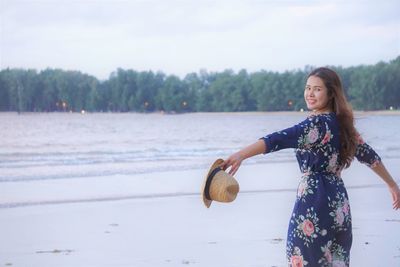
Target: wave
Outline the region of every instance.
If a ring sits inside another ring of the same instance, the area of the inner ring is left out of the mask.
[[[207,160],[202,159],[200,163],[195,163],[199,161],[194,160],[189,163],[184,162],[179,164],[180,160],[174,160],[170,159],[166,160],[164,164],[160,164],[160,160],[155,160],[152,164],[148,164],[145,166],[131,166],[126,169],[123,169],[119,166],[113,166],[110,168],[105,168],[101,165],[93,165],[93,167],[89,169],[83,168],[80,169],[74,168],[74,170],[66,171],[57,166],[53,167],[55,170],[49,167],[42,167],[45,169],[44,173],[37,172],[26,172],[23,167],[22,172],[18,173],[12,172],[12,174],[0,176],[0,183],[5,182],[13,182],[36,181],[58,179],[69,179],[84,178],[91,179],[101,177],[109,177],[111,178],[118,175],[133,176],[143,174],[190,170],[207,169],[209,166],[210,161],[208,157]],[[249,160],[245,163],[249,165],[258,164],[268,164],[294,162],[295,161],[294,157],[288,158],[278,158],[271,159],[265,159]]]
[[[208,164],[214,159],[219,158],[225,158],[237,149],[218,147],[201,149],[193,148],[178,148],[170,149],[164,148],[140,150],[120,151],[89,151],[56,153],[52,152],[22,153],[0,153],[0,182],[27,181],[54,179],[66,179],[99,177],[119,175],[135,175],[148,173],[207,168]],[[249,164],[261,164],[295,162],[295,157],[292,149],[290,149],[263,156],[255,157],[245,161]],[[400,158],[400,147],[392,146],[388,146],[384,148],[380,146],[378,151],[383,159],[393,159]]]
[[[32,117],[23,115],[9,118],[21,122],[17,125],[11,125],[3,129],[0,141],[0,182],[29,181],[48,179],[70,179],[74,178],[112,176],[120,174],[131,175],[146,173],[205,168],[216,158],[224,158],[267,133],[291,126],[299,120],[298,116],[284,115],[275,116],[264,114],[253,115],[245,114],[187,114],[183,116],[152,116],[150,121],[148,116],[135,114],[120,115],[116,114],[104,116],[99,114],[88,117],[79,117],[82,121],[77,122],[75,117],[65,117],[59,113],[49,118],[46,114]],[[398,128],[399,117],[394,118],[371,116],[358,123],[360,133],[371,133],[363,137],[375,148],[382,158],[400,158],[400,152]],[[287,162],[295,161],[293,150],[289,149],[264,156],[256,157],[246,160],[248,164]]]
[[[25,207],[34,206],[51,205],[68,204],[91,203],[101,202],[129,200],[146,199],[169,198],[176,197],[200,197],[200,192],[174,192],[172,193],[157,193],[149,194],[131,195],[109,196],[90,198],[63,199],[55,200],[31,201],[20,202],[4,203],[0,203],[0,209]],[[239,195],[246,194],[265,194],[278,193],[291,192],[295,192],[298,190],[295,188],[282,188],[280,189],[272,189],[250,190],[244,190],[240,191]],[[347,186],[347,189],[379,188],[385,187],[385,185],[379,184],[371,184],[367,185],[363,185]]]

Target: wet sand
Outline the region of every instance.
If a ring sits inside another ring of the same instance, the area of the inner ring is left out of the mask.
[[[295,198],[298,179],[297,165],[293,163],[243,165],[236,177],[241,185],[241,191],[235,201],[229,204],[212,203],[210,210],[204,207],[198,191],[206,170],[193,170],[147,174],[134,177],[107,177],[100,179],[72,179],[34,182],[2,183],[0,190],[0,237],[0,266],[97,266],[198,266],[211,267],[286,266],[285,249],[287,224]],[[390,196],[385,186],[371,170],[355,162],[351,169],[344,172],[343,177],[348,190],[353,218],[353,230],[354,236],[350,266],[400,266],[400,212],[392,210]],[[384,161],[393,175],[400,177],[400,162],[396,159]]]

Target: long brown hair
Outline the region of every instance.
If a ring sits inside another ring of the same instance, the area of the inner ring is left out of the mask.
[[[328,68],[323,67],[313,70],[307,77],[314,76],[321,78],[328,90],[328,96],[329,100],[328,104],[337,117],[339,125],[340,143],[339,160],[342,167],[347,168],[350,166],[355,154],[357,145],[357,132],[354,126],[354,120],[352,108],[346,98],[340,78],[336,72]]]

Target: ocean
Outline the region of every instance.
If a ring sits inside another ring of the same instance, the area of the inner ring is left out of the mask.
[[[212,160],[220,157],[225,158],[232,153],[271,132],[289,127],[306,118],[306,113],[200,113],[176,114],[98,113],[22,113],[0,113],[0,182],[37,181],[47,179],[64,179],[106,177],[111,178],[116,175],[134,175],[145,173],[206,168]],[[383,158],[400,158],[400,115],[375,115],[367,113],[358,113],[356,117],[356,126],[363,137],[378,153]],[[276,152],[270,157],[259,156],[248,160],[247,164],[269,163],[295,161],[293,149]]]

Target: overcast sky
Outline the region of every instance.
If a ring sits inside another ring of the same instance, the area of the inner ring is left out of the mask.
[[[288,1],[282,0],[217,1],[197,0],[190,1],[164,0],[144,1],[102,0],[0,0],[1,6],[1,68],[15,67],[43,69],[48,67],[82,71],[104,80],[119,67],[126,69],[162,71],[168,74],[176,74],[180,76],[203,69],[210,71],[221,71],[225,69],[239,70],[244,68],[251,72],[263,69],[275,71],[294,70],[305,66],[340,65],[345,67],[362,64],[374,64],[382,60],[388,61],[400,55],[400,0],[307,1],[297,0]]]

